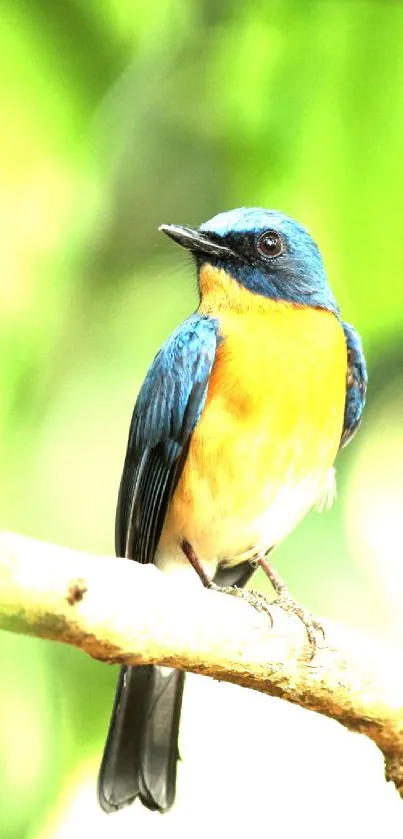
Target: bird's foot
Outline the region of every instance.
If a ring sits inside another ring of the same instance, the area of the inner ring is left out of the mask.
[[[321,635],[323,640],[325,636],[323,626],[316,620],[312,614],[297,603],[292,597],[287,590],[282,592],[274,601],[270,603],[263,594],[255,590],[241,589],[235,586],[227,587],[219,587],[212,582],[209,588],[241,598],[252,606],[258,611],[267,615],[272,628],[274,622],[271,607],[275,606],[281,609],[288,614],[294,615],[300,619],[304,626],[306,631],[311,651],[310,659],[314,657],[318,644],[318,636]]]
[[[323,626],[314,617],[310,612],[296,602],[288,590],[286,585],[269,563],[266,556],[260,555],[257,558],[258,563],[269,579],[278,596],[271,605],[274,605],[280,608],[285,612],[297,616],[301,621],[305,628],[310,646],[311,652],[311,660],[314,656],[318,645],[318,636],[321,635],[323,641],[325,637],[325,632]]]
[[[311,651],[310,659],[314,658],[318,644],[320,634],[323,641],[325,638],[325,632],[323,627],[320,622],[316,620],[310,612],[295,601],[288,591],[283,592],[271,603],[281,609],[288,614],[294,615],[300,619],[304,626],[306,631]]]
[[[211,590],[222,592],[240,598],[248,603],[258,611],[268,615],[270,622],[270,626],[273,626],[272,605],[276,606],[288,614],[292,614],[299,618],[305,627],[311,651],[311,660],[314,656],[318,645],[319,633],[325,639],[325,633],[323,627],[310,612],[298,604],[291,595],[283,581],[269,563],[266,555],[257,554],[253,561],[265,572],[278,596],[271,604],[262,593],[254,590],[240,588],[236,586],[226,586],[222,587],[215,584],[205,572],[201,563],[190,544],[185,539],[182,543],[182,549],[205,587]]]

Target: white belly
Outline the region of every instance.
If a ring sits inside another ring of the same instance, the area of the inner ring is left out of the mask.
[[[267,488],[267,496],[270,501],[265,509],[256,515],[250,515],[250,499],[246,499],[248,508],[244,514],[238,510],[236,514],[229,516],[227,511],[215,508],[215,515],[210,517],[208,525],[208,538],[203,537],[204,552],[199,551],[197,544],[192,545],[207,574],[213,578],[219,566],[230,567],[252,558],[258,553],[264,553],[279,544],[315,504],[320,508],[329,506],[335,494],[335,475],[333,467],[328,473],[325,481],[318,481],[317,476],[308,477],[298,483],[289,480],[273,498],[272,486]],[[167,572],[184,573],[190,566],[176,538],[169,543],[165,542],[159,546],[155,559],[156,566]],[[219,554],[205,550],[209,544],[224,546]],[[246,547],[239,553],[239,545]],[[190,569],[197,582],[197,575]]]

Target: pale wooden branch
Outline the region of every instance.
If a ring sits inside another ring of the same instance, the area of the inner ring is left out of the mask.
[[[365,734],[375,742],[384,754],[387,779],[393,781],[403,798],[403,667],[402,652],[373,638],[325,621],[326,638],[311,661],[304,630],[299,620],[273,607],[274,625],[271,629],[267,618],[239,599],[184,583],[181,574],[172,579],[152,566],[144,566],[122,559],[89,555],[12,534],[0,534],[0,628],[74,645],[96,658],[107,662],[139,664],[156,663],[173,666],[252,688],[279,697],[334,718],[350,729]]]

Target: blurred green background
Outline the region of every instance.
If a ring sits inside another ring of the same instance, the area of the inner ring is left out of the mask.
[[[197,224],[224,209],[245,205],[280,208],[305,223],[319,242],[342,314],[361,331],[369,363],[370,389],[363,429],[338,461],[338,500],[330,514],[312,514],[277,552],[276,565],[298,598],[314,611],[395,640],[402,637],[403,552],[401,467],[403,450],[403,154],[403,4],[378,0],[250,0],[244,3],[199,0],[2,0],[0,20],[0,179],[0,378],[1,527],[98,553],[113,551],[114,509],[132,407],[147,366],[167,333],[197,305],[194,272],[184,255],[156,231],[161,221]],[[344,785],[330,823],[339,832],[350,808],[361,826],[346,836],[403,825],[403,806],[383,780],[382,763],[370,745],[324,720],[277,702],[202,680],[190,680],[183,735],[189,746],[175,812],[161,818],[136,806],[116,818],[99,814],[95,802],[96,771],[112,703],[115,670],[90,660],[74,650],[3,633],[0,639],[0,839],[67,839],[72,836],[134,836],[141,825],[151,835],[181,835],[194,808],[201,807],[206,826],[222,817],[231,832],[267,814],[270,800],[249,784],[263,766],[277,803],[298,804],[300,836],[323,836],[320,809],[313,818],[302,791],[319,788],[328,814],[335,782]],[[266,760],[249,741],[265,737],[271,758]],[[290,732],[289,759],[285,760],[281,732]],[[238,801],[233,815],[226,809],[233,796]],[[234,729],[242,741],[234,751]],[[209,762],[214,750],[217,778]],[[271,720],[282,719],[275,735]]]

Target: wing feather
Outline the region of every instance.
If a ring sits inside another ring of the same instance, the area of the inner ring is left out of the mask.
[[[157,355],[146,376],[135,406],[129,433],[128,445],[117,504],[115,537],[117,554],[135,559],[143,563],[153,562],[169,503],[184,465],[192,433],[197,424],[205,402],[209,379],[219,339],[218,326],[216,320],[196,314],[183,323],[170,337]]]
[[[350,324],[342,323],[343,328],[346,340],[347,350],[347,380],[345,409],[343,430],[340,443],[340,448],[346,446],[352,439],[359,427],[365,405],[367,385],[367,371],[365,358],[360,337],[356,330]]]

